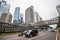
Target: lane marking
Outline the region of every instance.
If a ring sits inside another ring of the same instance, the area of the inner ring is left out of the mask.
[[[57,30],[56,36],[56,40],[58,40],[58,32]]]
[[[21,37],[18,36],[14,37],[10,38],[10,37],[6,39],[9,40],[17,39],[21,38],[21,39],[26,37],[24,36]],[[39,32],[39,36],[40,35],[44,33],[46,32]]]
[[[43,32],[39,32],[39,35],[38,33],[39,36],[36,36],[28,39],[34,39],[34,38],[42,36],[47,34],[49,33]],[[9,40],[20,39],[21,38],[22,39],[26,37],[24,36],[20,37],[16,37],[8,38],[6,39]]]
[[[46,34],[42,34],[38,36],[31,38],[28,40],[33,40],[34,39],[45,35],[49,33],[44,33]]]

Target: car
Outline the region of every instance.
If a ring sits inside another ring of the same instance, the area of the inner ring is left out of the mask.
[[[23,30],[23,34],[24,34],[29,30],[25,30],[24,32]]]
[[[49,29],[50,32],[55,32],[55,30],[53,29]]]
[[[31,37],[39,35],[38,34],[38,30],[34,29],[35,30],[27,30],[26,34],[25,32],[25,37]]]

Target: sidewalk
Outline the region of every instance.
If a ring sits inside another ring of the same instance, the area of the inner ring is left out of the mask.
[[[58,40],[60,40],[60,32],[58,32]]]
[[[58,33],[58,40],[60,40],[60,33]]]

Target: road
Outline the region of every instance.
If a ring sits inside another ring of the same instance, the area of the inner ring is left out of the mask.
[[[18,36],[17,34],[5,36],[0,37],[0,40],[56,40],[56,32],[52,32],[46,31],[45,32],[41,31],[42,32],[39,32],[38,36],[33,37],[31,38],[27,38],[24,36]]]

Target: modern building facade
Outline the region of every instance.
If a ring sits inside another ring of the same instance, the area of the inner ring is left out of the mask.
[[[23,23],[23,17],[21,17],[21,23]]]
[[[0,0],[0,19],[3,12],[4,13],[8,13],[10,8],[10,5],[4,0]]]
[[[39,16],[38,12],[35,12],[34,15],[34,22],[38,22],[42,21],[42,18]]]
[[[34,14],[34,22],[37,22],[38,19],[38,15],[36,11]]]
[[[21,8],[17,7],[16,6],[14,14],[13,23],[19,23],[19,17],[20,9]]]
[[[34,11],[34,7],[32,6],[28,8],[25,10],[25,23],[32,23],[34,20],[33,21],[34,17],[33,19]]]
[[[59,5],[57,6],[56,7],[60,17],[60,5]]]
[[[8,22],[11,23],[12,21],[12,14],[10,12],[8,19],[9,17]],[[7,18],[6,17],[6,19],[7,19]]]
[[[10,8],[10,5],[8,4],[7,3],[5,0],[1,0],[3,1],[0,1],[0,13],[8,13]]]
[[[1,18],[0,20],[4,22],[11,23],[12,21],[12,17],[11,13],[2,13]]]
[[[42,17],[40,17],[40,21],[42,21]]]
[[[20,17],[20,23],[23,23],[23,14],[21,12]]]

